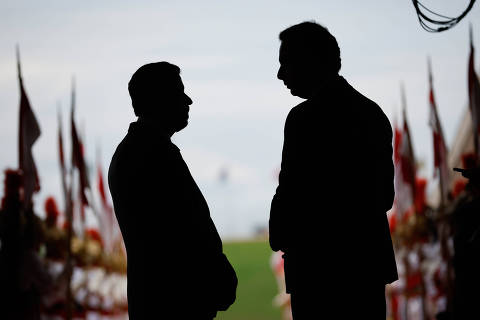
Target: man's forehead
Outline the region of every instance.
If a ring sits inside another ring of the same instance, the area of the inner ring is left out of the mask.
[[[288,42],[282,41],[279,51],[279,60],[282,64],[282,62],[304,62],[305,59],[309,59],[315,55],[311,48],[305,43],[292,41]]]
[[[168,81],[162,81],[167,88],[173,89],[184,90],[184,86],[181,78],[180,75],[174,75],[176,76],[172,76],[171,79],[166,80]]]
[[[296,46],[295,45],[290,43],[282,42],[280,46],[279,53],[279,59],[282,60],[289,60],[293,58],[294,59],[299,56],[301,49]]]

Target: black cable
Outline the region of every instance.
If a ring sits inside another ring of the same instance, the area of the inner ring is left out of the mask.
[[[435,12],[431,10],[417,0],[412,0],[413,5],[416,11],[419,22],[422,28],[427,31],[432,33],[445,31],[451,28],[461,21],[467,14],[473,6],[476,0],[471,0],[467,8],[458,16],[454,18],[448,17]],[[428,16],[424,11],[425,11],[437,17],[442,18],[447,20],[436,20],[435,17]]]
[[[452,20],[455,19],[455,18],[444,16],[433,11],[429,9],[424,5],[417,0],[418,5],[425,9],[427,11],[439,17]]]

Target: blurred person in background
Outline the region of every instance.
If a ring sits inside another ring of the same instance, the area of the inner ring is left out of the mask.
[[[22,199],[22,176],[19,171],[11,170],[6,170],[5,175],[4,194],[0,211],[0,239],[1,243],[0,252],[0,319],[27,319],[32,320],[41,318],[41,312],[50,296],[66,290],[66,276],[63,272],[56,279],[51,276],[39,252],[39,248],[44,242],[44,229],[42,221],[34,213],[31,209],[24,209]]]

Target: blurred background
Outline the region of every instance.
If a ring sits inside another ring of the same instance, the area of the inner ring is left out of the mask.
[[[238,273],[240,282],[238,301],[229,311],[219,314],[218,319],[281,319],[281,296],[274,300],[282,283],[277,284],[275,269],[278,263],[266,244],[270,202],[275,190],[280,165],[284,121],[290,109],[303,100],[292,96],[276,77],[278,66],[279,32],[291,25],[307,20],[314,20],[327,27],[337,39],[341,50],[342,66],[340,73],[359,91],[380,105],[394,126],[403,127],[401,83],[405,91],[407,114],[416,159],[417,175],[428,181],[425,188],[426,202],[433,207],[439,205],[438,176],[434,177],[432,133],[428,124],[430,111],[427,57],[431,60],[437,110],[448,148],[454,149],[460,129],[465,126],[469,103],[467,70],[470,51],[469,24],[473,32],[473,45],[480,46],[480,9],[477,4],[457,26],[445,32],[429,33],[421,28],[412,2],[408,0],[322,1],[172,1],[113,1],[49,2],[3,0],[0,4],[0,132],[1,141],[0,169],[18,168],[18,137],[19,91],[15,47],[19,45],[24,86],[41,130],[41,135],[33,147],[33,155],[38,171],[41,190],[33,195],[34,212],[41,219],[47,218],[44,204],[48,197],[55,197],[60,211],[65,211],[58,154],[59,110],[63,127],[66,161],[70,161],[70,113],[72,78],[75,82],[76,103],[75,120],[82,141],[86,168],[92,184],[92,197],[100,206],[101,197],[97,191],[98,167],[106,174],[111,157],[135,117],[126,86],[134,71],[143,64],[156,61],[167,61],[179,65],[186,92],[193,100],[188,127],[173,137],[210,207],[212,217],[225,244],[225,249]],[[470,1],[424,0],[423,4],[448,16],[459,16]],[[84,228],[94,230],[102,229],[94,208],[85,207]],[[325,157],[331,157],[331,166],[335,167],[335,156],[325,151]],[[480,55],[475,53],[475,70],[479,70]],[[470,147],[462,147],[456,159]],[[0,197],[6,196],[2,187]]]

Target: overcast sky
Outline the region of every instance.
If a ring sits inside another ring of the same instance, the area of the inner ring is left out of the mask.
[[[127,90],[127,84],[133,72],[144,63],[164,60],[180,65],[186,90],[193,100],[189,126],[173,137],[209,203],[213,219],[224,237],[248,235],[255,226],[266,226],[271,198],[276,186],[275,173],[280,164],[284,120],[289,110],[302,100],[291,96],[276,77],[278,66],[278,33],[287,27],[305,20],[315,20],[328,28],[337,39],[342,55],[342,75],[359,91],[379,104],[392,122],[395,112],[400,121],[400,81],[405,83],[409,118],[416,153],[425,163],[424,176],[431,178],[432,145],[428,119],[427,55],[431,57],[438,109],[449,145],[452,141],[467,101],[468,23],[472,22],[477,53],[475,57],[477,70],[480,63],[480,7],[476,5],[465,19],[453,29],[439,34],[428,33],[420,27],[410,0],[320,1],[251,0],[235,1],[17,1],[2,0],[0,4],[0,128],[1,143],[0,169],[16,168],[19,94],[15,61],[15,44],[20,45],[24,84],[43,134],[33,148],[43,190],[34,197],[37,210],[43,215],[43,202],[48,195],[54,195],[60,200],[60,184],[56,138],[58,104],[64,114],[64,133],[69,132],[68,117],[71,77],[76,77],[77,97],[76,120],[84,135],[89,164],[94,167],[97,147],[101,148],[102,163],[105,173],[116,146],[126,133],[129,123],[135,120]],[[424,2],[445,15],[457,15],[469,1],[431,1]],[[218,179],[221,168],[228,168],[228,178],[224,183]],[[333,156],[325,149],[325,157]]]

